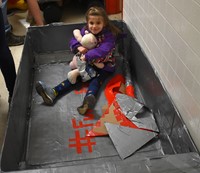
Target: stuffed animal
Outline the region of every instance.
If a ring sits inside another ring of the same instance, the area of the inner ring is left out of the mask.
[[[96,38],[93,34],[88,32],[86,29],[85,34],[86,35],[82,36],[80,31],[79,29],[75,29],[73,32],[73,34],[77,41],[84,47],[88,49],[88,50],[93,48],[96,47],[97,43],[97,39]]]
[[[88,75],[87,74],[87,73],[83,67],[86,67],[86,62],[82,62],[82,64],[81,67],[78,67],[78,64],[81,64],[80,61],[80,59],[76,59],[81,57],[76,55],[75,55],[69,65],[72,70],[68,74],[68,79],[72,84],[76,83],[76,80],[79,75],[81,75],[82,79],[82,81],[86,81],[90,79],[92,77]],[[81,45],[89,50],[96,47],[97,43],[97,39],[96,38],[93,34],[88,32],[89,31],[85,31],[85,35],[83,37],[81,34],[80,30],[76,29],[73,32],[73,34],[74,36]],[[92,63],[98,68],[103,68],[104,66],[104,64],[102,63]],[[79,63],[76,62],[78,62],[79,60]],[[81,72],[80,70],[81,68]]]
[[[95,36],[91,33],[89,33],[86,29],[85,34],[86,35],[82,36],[80,31],[79,29],[75,29],[73,32],[73,34],[76,39],[81,45],[89,50],[95,48],[97,44],[97,40]],[[71,70],[72,69],[76,69],[77,68],[77,64],[76,57],[75,55],[72,60],[69,65],[70,65]],[[94,63],[94,65],[95,65],[99,68],[103,68],[104,66],[104,64],[102,63]]]

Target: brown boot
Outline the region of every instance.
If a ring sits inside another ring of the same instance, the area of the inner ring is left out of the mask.
[[[79,107],[78,106],[77,111],[80,113],[78,114],[84,115],[87,111],[89,109],[93,108],[96,102],[96,99],[94,95],[91,94],[87,96],[84,98],[83,104]]]

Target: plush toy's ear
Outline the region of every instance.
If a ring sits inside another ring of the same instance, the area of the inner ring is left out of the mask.
[[[74,37],[75,37],[78,42],[81,42],[82,38],[82,37],[81,33],[79,29],[75,29],[73,32]]]
[[[86,29],[85,32],[85,34],[88,34],[89,33]]]

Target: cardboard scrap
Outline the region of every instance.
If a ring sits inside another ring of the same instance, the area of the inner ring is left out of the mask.
[[[99,136],[108,135],[107,129],[106,128],[104,124],[106,122],[123,126],[126,126],[132,128],[139,128],[134,124],[122,113],[120,108],[115,99],[113,102],[108,108],[102,116],[96,123],[93,127],[89,132],[87,135],[88,136]]]

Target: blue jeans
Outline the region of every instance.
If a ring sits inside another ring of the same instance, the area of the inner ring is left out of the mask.
[[[5,30],[3,16],[1,9],[0,12],[0,68],[2,72],[6,85],[7,88],[9,92],[9,96],[12,96],[15,83],[16,77],[16,73],[15,66],[14,62],[13,57],[7,44],[5,36]]]
[[[1,9],[3,14],[3,18],[4,22],[5,32],[7,32],[11,30],[11,26],[8,21],[7,14],[7,0],[2,0],[2,4]]]
[[[95,96],[96,97],[100,88],[100,87],[104,81],[106,79],[113,73],[105,71],[100,69],[99,69],[97,70],[98,74],[97,77],[95,77],[90,80],[89,81],[89,85],[88,90],[85,96],[87,96],[91,94]],[[76,85],[77,84],[71,84],[67,78],[66,80],[60,83],[60,84],[53,88],[59,96],[60,95],[61,95],[65,93],[66,92],[68,92],[73,89]]]

